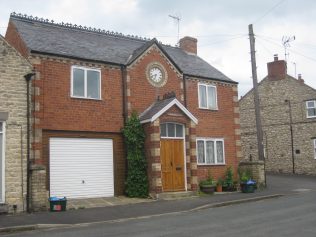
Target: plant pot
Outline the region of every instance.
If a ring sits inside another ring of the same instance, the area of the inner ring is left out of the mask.
[[[222,185],[217,185],[216,188],[216,192],[222,192],[223,191],[222,187],[223,189]]]
[[[222,192],[232,192],[236,191],[236,187],[232,186],[223,186],[222,190],[224,191]]]
[[[242,193],[254,193],[255,189],[255,185],[254,184],[250,184],[242,183],[240,185]]]
[[[200,185],[200,191],[202,191],[204,193],[209,194],[213,194],[215,192],[216,186],[214,185]]]

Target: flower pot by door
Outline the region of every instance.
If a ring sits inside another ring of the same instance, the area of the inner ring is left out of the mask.
[[[216,192],[222,192],[222,185],[217,185],[216,188]]]
[[[216,186],[214,185],[202,185],[201,184],[200,189],[203,193],[212,194],[215,192]]]

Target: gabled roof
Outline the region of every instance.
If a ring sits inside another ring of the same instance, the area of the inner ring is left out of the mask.
[[[127,65],[140,56],[143,51],[154,42],[139,37],[124,36],[122,34],[68,24],[57,24],[46,20],[13,13],[10,17],[10,21],[15,25],[18,32],[28,48],[29,52],[34,53],[46,54],[101,62],[122,65]],[[155,44],[159,45],[169,59],[173,62],[180,72],[190,76],[217,80],[232,83],[237,83],[229,78],[202,59],[196,55],[189,54],[177,47],[166,46],[155,40]]]
[[[304,86],[313,90],[316,91],[316,89],[315,89],[312,87],[304,83],[303,85],[299,83],[298,79],[297,79],[288,74],[285,75],[287,76],[283,79],[277,81],[282,81],[291,80],[297,83],[298,86]],[[242,96],[241,97],[239,100],[241,102],[246,98],[253,93],[254,88],[251,88],[247,93]],[[265,81],[269,81],[269,79],[267,75],[266,77],[265,77],[258,83],[258,87],[260,87]],[[272,82],[275,81],[274,79]]]
[[[185,108],[176,98],[172,97],[173,98],[170,98],[154,102],[149,108],[148,108],[139,116],[141,123],[153,122],[173,106],[175,105],[187,116],[196,124],[198,123],[198,119]]]

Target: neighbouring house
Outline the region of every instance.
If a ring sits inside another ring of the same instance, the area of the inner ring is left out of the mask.
[[[316,90],[305,84],[300,74],[297,79],[287,74],[287,63],[283,60],[279,60],[276,54],[273,62],[267,63],[268,74],[259,84],[258,88],[259,92],[263,137],[264,150],[266,170],[274,172],[306,174],[316,174]],[[253,90],[251,90],[239,100],[240,110],[241,132],[242,149],[245,160],[258,160],[257,141],[256,135]]]
[[[27,174],[26,170],[27,162],[27,83],[24,77],[28,74],[32,72],[32,66],[27,60],[0,35],[0,214],[7,212],[18,212],[26,210],[26,190]]]
[[[197,191],[199,180],[207,178],[210,173],[214,178],[223,176],[228,167],[233,167],[236,174],[239,156],[241,156],[239,114],[237,84],[197,55],[197,39],[190,37],[181,38],[179,47],[173,47],[162,44],[155,39],[148,39],[69,24],[60,23],[13,13],[10,17],[6,38],[21,54],[31,62],[37,73],[33,82],[33,109],[32,117],[33,125],[31,197],[33,209],[46,208],[48,196],[65,196],[71,199],[82,198],[105,197],[124,194],[124,184],[126,173],[126,152],[121,130],[128,116],[134,111],[138,113],[146,133],[145,151],[148,164],[149,187],[151,196],[156,197],[165,192],[186,191]]]

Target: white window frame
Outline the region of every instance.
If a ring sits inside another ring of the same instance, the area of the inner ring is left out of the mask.
[[[225,143],[223,138],[196,138],[196,156],[198,165],[208,165],[206,166],[215,165],[226,165],[225,158]],[[204,156],[206,153],[206,142],[209,141],[213,141],[214,143],[214,157],[215,163],[199,163],[198,158],[198,141],[203,141],[204,143]],[[222,163],[218,163],[217,158],[217,152],[216,143],[217,141],[221,141],[223,145],[223,161]]]
[[[2,185],[2,190],[1,201],[0,203],[5,203],[5,141],[6,133],[5,129],[6,127],[6,123],[4,121],[0,121],[1,124],[2,122],[2,132],[0,132],[0,135],[1,133],[3,137],[2,146],[2,160],[1,158],[2,166],[2,173],[1,171],[2,177],[2,181],[0,185]]]
[[[166,132],[167,136],[161,136],[161,138],[174,139],[184,139],[185,135],[185,126],[183,124],[179,123],[169,122],[165,122],[167,123],[161,123],[160,126],[160,135],[161,133],[161,125],[164,124],[174,124],[175,126],[175,137],[169,137],[168,134],[168,127],[165,129],[167,129]],[[182,135],[181,137],[177,137],[176,134],[176,125],[181,125],[182,127]]]
[[[218,110],[218,105],[217,92],[217,88],[216,86],[204,83],[198,83],[198,105],[200,109],[214,110]],[[207,89],[209,87],[211,87],[215,88],[215,108],[208,108],[208,89]],[[201,96],[200,90],[200,86],[204,86],[206,87],[206,105],[207,103],[206,107],[202,107],[200,102]]]
[[[316,159],[316,139],[313,139],[314,151],[314,159]]]
[[[315,116],[309,116],[308,111],[308,109],[315,109],[316,107],[316,100],[308,100],[310,101],[306,101],[306,112],[307,118],[316,118],[316,114]],[[314,107],[308,107],[308,103],[310,102],[313,102],[314,103]]]
[[[101,92],[101,77],[102,79],[101,73],[101,69],[95,68],[84,67],[78,66],[72,66],[71,69],[71,97],[76,98],[86,99],[95,100],[101,100],[102,97]],[[93,98],[87,97],[87,71],[94,71],[99,72],[100,77],[99,80],[99,98]],[[73,81],[74,69],[79,69],[84,70],[84,96],[78,96],[74,95],[73,90]]]

